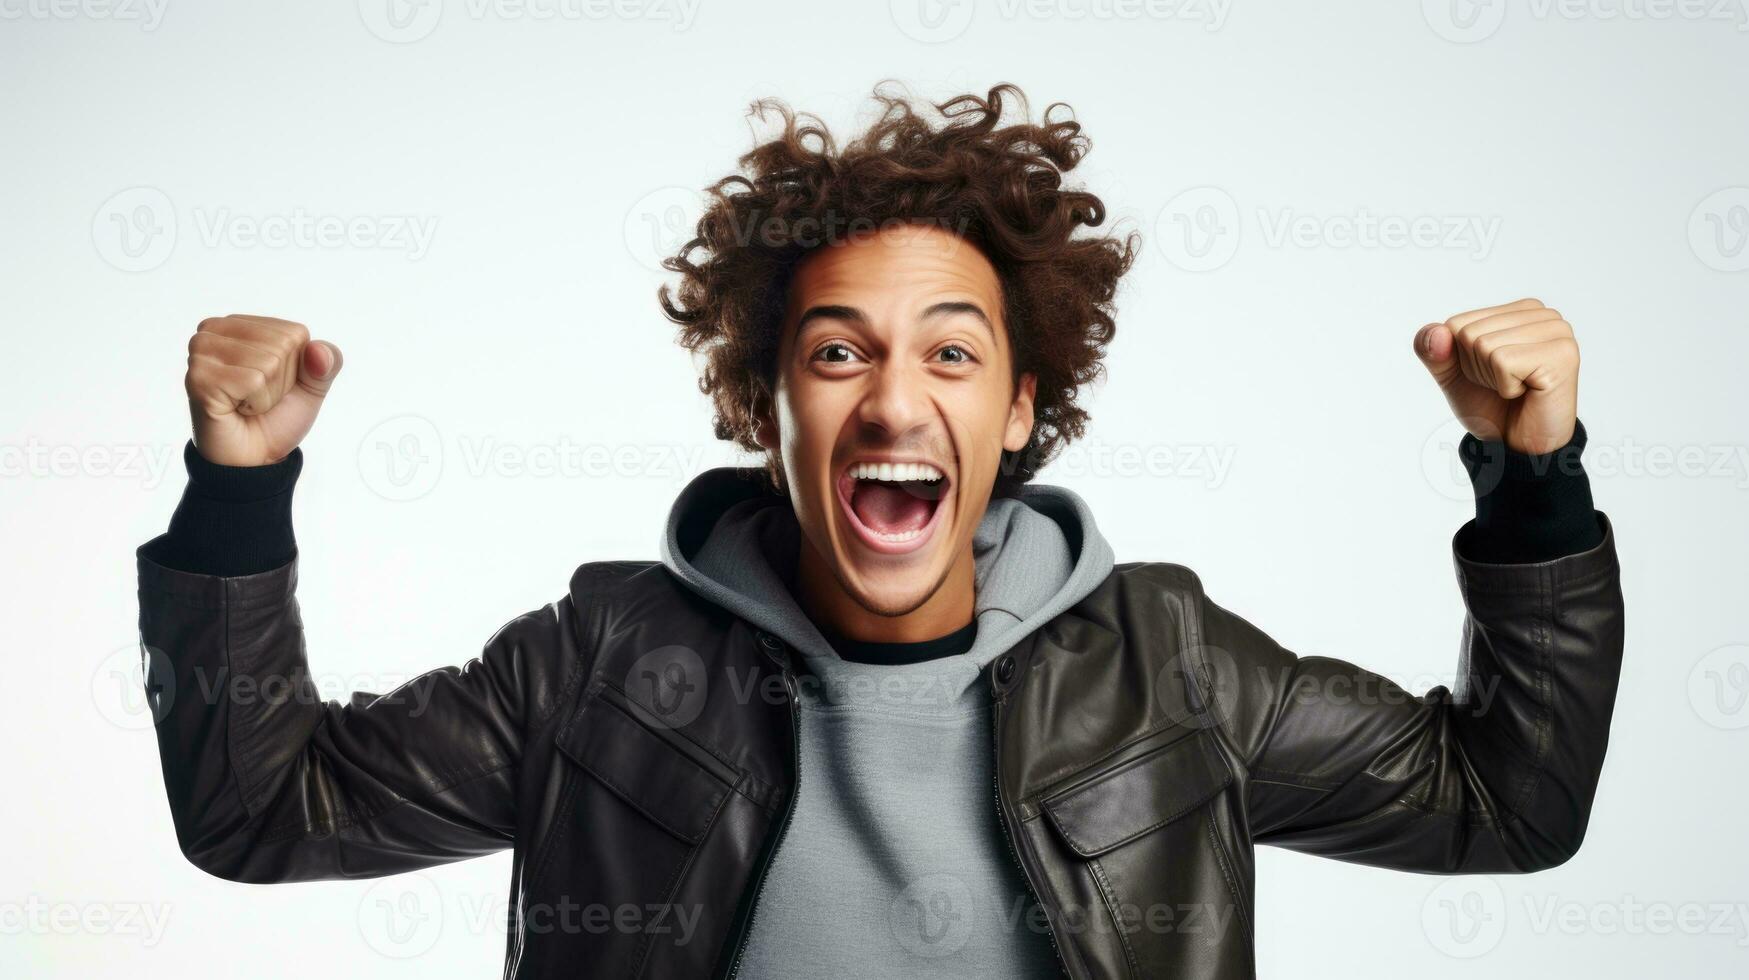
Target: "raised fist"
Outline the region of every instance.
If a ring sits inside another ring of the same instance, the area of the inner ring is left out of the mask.
[[[1443,322],[1427,324],[1415,336],[1415,351],[1444,393],[1453,412],[1469,432],[1484,440],[1503,440],[1510,449],[1529,454],[1547,453],[1568,443],[1575,430],[1579,351],[1572,328],[1559,312],[1532,298],[1462,313]]]
[[[189,343],[188,369],[185,380],[197,451],[210,462],[234,466],[256,466],[276,462],[290,453],[307,434],[343,361],[338,347],[325,341],[312,342],[304,324],[269,317],[234,314],[201,321]]]

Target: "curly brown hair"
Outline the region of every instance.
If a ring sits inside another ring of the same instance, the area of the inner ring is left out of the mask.
[[[706,356],[698,387],[714,401],[714,434],[757,454],[757,421],[774,396],[777,352],[788,284],[800,259],[813,249],[864,229],[901,222],[939,222],[979,248],[998,273],[1016,383],[1025,371],[1037,375],[1033,431],[1025,449],[1004,453],[992,495],[1009,496],[1081,433],[1089,415],[1077,403],[1077,389],[1101,376],[1103,351],[1115,334],[1113,299],[1119,279],[1135,261],[1139,236],[1075,236],[1078,226],[1099,226],[1105,219],[1104,203],[1090,192],[1062,187],[1062,176],[1078,164],[1091,145],[1065,103],[1051,103],[1039,124],[1031,123],[1024,93],[1014,84],[996,84],[985,97],[965,93],[934,105],[941,123],[922,118],[908,97],[882,93],[883,81],[873,92],[883,109],[873,125],[840,150],[818,116],[796,113],[778,99],[754,101],[748,117],[781,116],[783,132],[740,157],[740,171],[707,188],[708,204],[692,239],[662,265],[682,277],[675,297],[664,284],[657,296],[683,347]],[[780,461],[768,452],[765,465],[773,487],[783,487]],[[1019,104],[1021,123],[1000,125],[1009,97]],[[1051,119],[1057,108],[1069,110],[1066,119]]]

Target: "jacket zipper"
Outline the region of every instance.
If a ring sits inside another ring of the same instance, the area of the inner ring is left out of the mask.
[[[1010,816],[1002,797],[1000,777],[1001,765],[1001,743],[1003,698],[999,695],[992,706],[993,720],[992,740],[995,747],[993,773],[994,793],[1002,835],[1010,857],[1021,874],[1030,896],[1046,913],[1047,935],[1060,970],[1064,976],[1072,976],[1058,942],[1049,909],[1039,896],[1028,871],[1020,857],[1018,846],[1009,827]]]
[[[800,764],[799,709],[797,689],[789,669],[786,665],[783,669],[784,687],[789,700],[790,723],[792,738],[793,784],[774,842],[765,854],[754,880],[752,898],[747,917],[736,940],[736,948],[727,977],[731,980],[738,976],[744,952],[757,915],[758,901],[772,861],[782,843],[795,808],[800,784]]]

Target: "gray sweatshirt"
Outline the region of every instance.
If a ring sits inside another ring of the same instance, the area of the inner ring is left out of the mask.
[[[974,536],[976,640],[966,653],[908,665],[864,664],[841,660],[784,585],[792,578],[802,537],[788,500],[771,495],[726,506],[695,553],[681,554],[677,534],[681,519],[710,521],[712,515],[671,511],[660,549],[664,566],[701,596],[784,639],[808,660],[800,696],[800,757],[795,809],[759,896],[739,975],[751,980],[1046,977],[1060,974],[1042,919],[1032,911],[1023,876],[1003,839],[996,807],[989,688],[980,671],[1020,640],[1084,597],[1108,576],[1115,559],[1083,499],[1065,488],[1032,483],[1018,497],[992,500]]]

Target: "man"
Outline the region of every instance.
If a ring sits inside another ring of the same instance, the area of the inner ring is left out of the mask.
[[[939,127],[884,95],[886,114],[843,151],[778,105],[786,128],[716,187],[696,238],[668,266],[683,279],[661,302],[690,350],[704,352],[718,435],[764,453],[766,466],[707,470],[681,492],[661,537],[661,560],[585,563],[559,600],[509,621],[465,667],[430,671],[393,692],[325,703],[309,696],[289,506],[304,439],[341,367],[339,351],[288,320],[238,315],[203,320],[189,345],[189,486],[167,532],[139,549],[141,628],[156,691],[164,779],[182,851],[196,866],[233,881],[270,882],[383,875],[514,848],[507,976],[986,977],[1251,977],[1254,844],[1262,843],[1420,873],[1529,872],[1561,864],[1580,847],[1605,750],[1622,649],[1622,608],[1611,526],[1591,505],[1576,414],[1577,350],[1569,324],[1535,299],[1479,309],[1418,330],[1413,347],[1470,433],[1460,451],[1477,488],[1477,515],[1453,539],[1467,615],[1458,688],[1412,696],[1379,676],[1333,658],[1295,656],[1207,596],[1189,569],[1155,562],[1120,563],[1081,497],[1031,478],[1087,421],[1075,400],[1114,332],[1111,300],[1135,243],[1073,233],[1104,218],[1098,198],[1059,186],[1087,148],[1073,121],[998,126],[1010,86],[944,103]],[[286,697],[231,696],[238,684]]]

